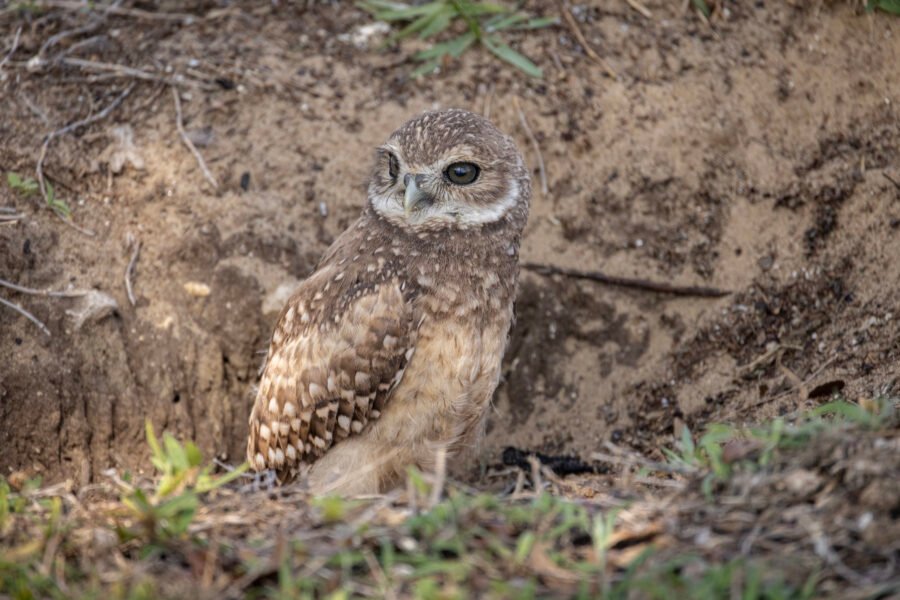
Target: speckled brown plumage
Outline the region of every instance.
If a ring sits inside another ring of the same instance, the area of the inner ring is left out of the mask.
[[[255,469],[274,468],[283,482],[310,468],[309,478],[315,492],[376,493],[395,483],[410,463],[428,470],[439,446],[454,454],[476,443],[489,402],[498,381],[515,298],[519,239],[527,217],[530,189],[529,175],[513,142],[481,117],[459,109],[425,114],[400,127],[377,152],[367,205],[358,221],[340,236],[327,251],[313,275],[297,288],[278,320],[250,420],[248,458]],[[478,165],[479,177],[469,185],[456,185],[447,178],[446,169],[461,162]]]

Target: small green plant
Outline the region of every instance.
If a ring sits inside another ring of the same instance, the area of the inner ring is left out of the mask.
[[[24,178],[19,174],[15,172],[7,172],[7,182],[10,188],[20,193],[25,196],[28,196],[38,191],[39,187],[38,183],[33,178],[27,177]]]
[[[900,0],[867,0],[866,7],[866,12],[874,12],[875,10],[879,10],[896,15],[900,15]]]
[[[153,539],[165,539],[181,537],[186,532],[199,504],[199,496],[224,485],[240,476],[249,466],[245,463],[223,476],[211,475],[212,465],[203,466],[202,455],[196,445],[189,441],[182,445],[171,434],[164,432],[161,445],[157,438],[151,423],[146,420],[146,436],[152,451],[151,462],[162,475],[154,493],[150,496],[138,488],[131,489],[121,500],[127,506]]]
[[[50,182],[45,182],[46,192],[46,197],[47,205],[61,216],[67,219],[71,216],[71,211],[66,202],[55,197],[55,192],[54,188]]]
[[[705,0],[692,0],[692,3],[696,10],[698,10],[704,17],[709,18],[711,15],[711,10],[709,6]]]
[[[15,172],[7,172],[7,182],[11,189],[15,190],[25,196],[29,196],[40,191],[40,184],[34,179],[30,177],[23,177],[19,174]],[[45,181],[46,197],[46,202],[48,206],[64,218],[69,218],[71,214],[71,210],[65,201],[56,198],[54,186],[48,181]]]
[[[703,489],[710,495],[713,481],[727,479],[731,474],[735,465],[740,464],[752,468],[763,468],[769,465],[775,452],[780,449],[793,448],[805,445],[815,436],[830,428],[853,426],[876,429],[883,426],[893,418],[895,413],[895,400],[888,398],[878,398],[857,404],[838,399],[818,407],[800,416],[795,423],[789,424],[781,416],[763,425],[747,428],[738,428],[721,424],[710,424],[706,431],[696,442],[690,430],[685,426],[674,450],[662,449],[669,463],[686,472],[708,472],[703,481]],[[738,459],[725,459],[725,449],[727,445],[741,442],[753,451]]]
[[[412,5],[384,0],[364,0],[356,3],[380,21],[407,23],[402,29],[388,38],[386,45],[414,35],[423,40],[437,35],[449,29],[456,22],[464,22],[466,31],[448,41],[434,44],[431,48],[415,53],[414,58],[423,63],[411,73],[415,77],[435,72],[447,57],[457,58],[472,45],[480,44],[496,56],[531,76],[541,78],[543,72],[532,61],[503,42],[498,34],[503,31],[514,30],[531,30],[545,27],[558,23],[557,18],[535,18],[514,8],[494,3],[469,0],[439,0],[417,5]]]

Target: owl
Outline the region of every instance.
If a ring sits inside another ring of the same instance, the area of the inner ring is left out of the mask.
[[[366,204],[359,219],[337,238],[309,277],[296,289],[279,316],[250,417],[247,457],[254,470],[274,469],[281,483],[305,474],[314,494],[358,495],[384,492],[402,480],[409,465],[432,471],[439,448],[452,457],[474,448],[483,432],[487,409],[499,381],[517,287],[519,244],[528,213],[531,193],[530,175],[513,140],[480,115],[457,109],[424,113],[401,126],[377,149]]]

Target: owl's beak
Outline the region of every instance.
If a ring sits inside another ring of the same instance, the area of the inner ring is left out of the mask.
[[[421,181],[421,175],[416,175],[406,174],[404,177],[405,192],[404,199],[404,210],[408,215],[421,204],[426,203],[430,203],[431,199],[427,193],[419,188]]]

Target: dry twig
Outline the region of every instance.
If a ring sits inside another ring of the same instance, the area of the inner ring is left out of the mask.
[[[34,56],[28,60],[28,64],[37,66],[45,64],[44,54],[52,47],[62,41],[68,38],[78,36],[95,31],[105,20],[105,13],[92,20],[86,25],[73,29],[62,31],[52,36],[45,41]]]
[[[132,279],[135,265],[137,261],[141,247],[141,242],[129,234],[128,237],[128,246],[133,248],[133,252],[125,271],[124,276],[125,285],[128,299],[132,306],[136,305],[132,284]]]
[[[797,384],[793,384],[789,389],[781,393],[771,397],[762,398],[753,403],[749,408],[755,408],[763,404],[779,400],[788,396],[796,391],[806,388],[811,382],[836,361],[838,357],[836,356],[826,361],[804,379]]]
[[[642,15],[647,18],[652,18],[652,14],[650,10],[637,0],[626,0],[627,4]]]
[[[48,195],[45,179],[43,173],[43,164],[50,144],[54,139],[71,132],[80,127],[84,127],[99,121],[105,118],[122,103],[135,87],[133,82],[126,89],[101,111],[88,117],[71,123],[48,134],[45,138],[41,148],[36,168],[37,178],[41,193],[45,201],[63,221],[85,234],[93,236],[94,232],[79,227],[63,214],[52,204]]]
[[[610,78],[615,80],[619,78],[616,73],[607,62],[592,49],[585,38],[569,8],[568,3],[564,2],[561,5],[561,12],[572,33],[584,50],[588,57],[601,66]]]
[[[178,13],[150,11],[126,7],[120,7],[117,3],[111,6],[102,8],[105,13],[114,15],[153,20],[170,21],[182,21],[187,24],[193,22],[197,16],[186,13]],[[38,0],[33,4],[39,8],[55,8],[72,11],[83,11],[86,7],[86,3],[73,0]]]
[[[613,454],[602,452],[595,452],[591,454],[591,459],[612,464],[622,465],[628,467],[638,465],[657,471],[685,475],[694,474],[696,470],[671,464],[652,461],[636,454],[626,454],[616,447],[609,444],[606,445],[617,453]]]
[[[521,124],[537,156],[542,195],[546,196],[548,193],[548,187],[544,161],[539,144],[528,124],[517,97],[513,96],[513,103],[517,111],[519,118]]]
[[[29,312],[19,305],[13,302],[0,298],[0,305],[10,308],[25,317],[38,327],[43,332],[49,337],[51,334],[46,325]]]
[[[899,190],[900,190],[900,181],[898,181],[893,178],[885,172],[882,172],[883,176],[890,182]]]
[[[4,57],[0,62],[0,72],[5,65],[10,59],[17,49],[22,27],[20,26],[17,30],[14,37],[13,42],[10,49]]]
[[[75,67],[89,71],[110,73],[115,76],[165,83],[174,86],[190,83],[206,90],[212,90],[217,89],[215,85],[197,80],[188,80],[185,76],[178,74],[171,76],[162,75],[147,71],[115,63],[106,63],[71,57],[62,57],[58,62],[63,65]]]
[[[41,119],[44,124],[49,127],[51,126],[51,121],[45,111],[38,106],[22,91],[20,91],[19,96],[27,108],[36,116]]]
[[[791,350],[797,352],[802,351],[801,347],[795,345],[785,344],[777,344],[771,349],[767,351],[763,354],[745,365],[738,366],[738,377],[743,378],[749,378],[758,367],[766,365],[777,357],[783,352],[787,350]]]
[[[9,224],[17,222],[25,218],[25,215],[18,213],[15,208],[11,207],[0,207],[0,224]]]
[[[583,279],[616,286],[681,296],[691,296],[717,298],[729,295],[732,292],[717,288],[701,286],[682,286],[636,278],[630,278],[610,275],[597,271],[588,271],[535,263],[523,263],[521,267],[545,275],[561,275],[578,279]]]
[[[71,298],[82,297],[87,295],[91,292],[87,290],[71,290],[63,291],[43,290],[22,286],[11,282],[4,279],[0,279],[0,287],[5,287],[24,294],[49,297],[66,298]]]
[[[212,174],[209,170],[202,156],[188,136],[184,128],[181,104],[179,93],[176,87],[172,85],[172,93],[174,100],[176,111],[176,125],[183,142],[196,159],[206,179],[210,182],[214,189],[218,189],[218,185]]]

